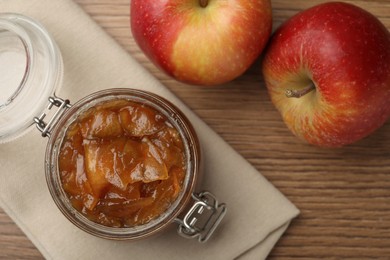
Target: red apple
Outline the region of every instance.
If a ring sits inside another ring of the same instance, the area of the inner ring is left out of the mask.
[[[267,87],[272,101],[281,114],[289,129],[296,135],[312,144],[327,147],[337,147],[352,143],[368,135],[386,122],[390,115],[390,34],[383,24],[373,15],[366,11],[350,4],[333,2],[319,5],[302,12],[293,17],[281,26],[275,33],[271,41],[263,62],[263,72]]]
[[[146,55],[160,68],[178,80],[189,83],[201,85],[216,85],[230,81],[239,76],[249,67],[260,54],[269,38],[272,25],[271,4],[269,0],[160,0],[131,0],[131,27],[134,38]]]

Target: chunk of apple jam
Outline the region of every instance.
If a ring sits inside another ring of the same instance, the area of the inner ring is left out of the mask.
[[[177,198],[183,187],[186,169],[185,162],[184,146],[179,133],[164,115],[153,108],[143,104],[120,99],[101,103],[81,114],[76,121],[71,124],[66,133],[59,153],[59,169],[62,186],[74,208],[94,222],[111,227],[130,227],[145,224],[161,215]]]

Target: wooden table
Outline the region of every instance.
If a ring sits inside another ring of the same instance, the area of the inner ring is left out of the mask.
[[[259,60],[244,75],[232,82],[219,87],[203,88],[185,85],[177,82],[160,71],[140,52],[129,32],[129,0],[74,0],[135,58],[180,98],[279,189],[301,210],[301,215],[295,220],[271,253],[270,259],[288,259],[331,258],[337,259],[354,258],[364,258],[389,259],[390,255],[390,121],[369,137],[353,145],[340,149],[323,149],[304,144],[289,132],[268,97],[260,72]],[[5,213],[0,210],[0,259],[42,259],[38,251]],[[315,0],[273,0],[274,28],[299,11],[325,1]],[[390,30],[390,0],[362,0],[358,1],[348,1],[364,8],[377,16]]]

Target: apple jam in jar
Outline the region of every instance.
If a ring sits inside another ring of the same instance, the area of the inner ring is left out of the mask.
[[[84,112],[69,126],[60,150],[59,159],[59,168],[62,186],[74,208],[91,220],[100,224],[113,227],[131,227],[144,224],[161,215],[176,199],[183,188],[184,179],[186,170],[185,161],[184,145],[179,133],[164,115],[148,105],[123,99],[116,99],[100,103]]]
[[[177,230],[180,235],[189,238],[196,238],[201,242],[206,242],[210,237],[226,213],[225,203],[219,203],[213,194],[207,191],[198,192],[202,173],[200,145],[192,125],[180,110],[164,98],[149,92],[133,89],[108,89],[91,94],[71,105],[69,101],[54,97],[50,97],[47,111],[34,119],[43,136],[49,136],[45,159],[45,171],[48,187],[54,201],[65,217],[82,230],[99,237],[120,240],[138,240],[160,232],[174,223],[178,224]],[[44,120],[50,114],[52,118]]]

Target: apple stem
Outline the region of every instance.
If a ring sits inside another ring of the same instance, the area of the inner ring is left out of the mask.
[[[291,98],[299,98],[305,95],[314,90],[315,90],[315,85],[312,83],[306,87],[302,89],[298,90],[287,89],[285,92],[286,97]]]
[[[208,0],[199,0],[200,5],[203,9],[204,8],[208,5]]]

